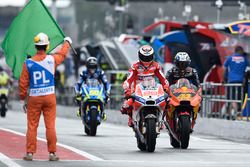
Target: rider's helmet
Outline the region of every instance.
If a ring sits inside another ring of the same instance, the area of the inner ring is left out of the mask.
[[[94,57],[90,57],[88,58],[87,58],[86,62],[86,66],[90,73],[94,73],[97,68],[97,59]]]
[[[142,46],[141,46],[138,52],[139,61],[145,66],[148,67],[154,59],[154,49],[149,45],[144,45]]]
[[[185,69],[190,65],[191,61],[191,60],[187,52],[178,52],[175,57],[174,60],[174,62],[179,69]]]
[[[37,49],[40,50],[48,50],[49,48],[50,41],[48,36],[44,33],[40,32],[42,33],[37,34],[34,38],[34,43]]]

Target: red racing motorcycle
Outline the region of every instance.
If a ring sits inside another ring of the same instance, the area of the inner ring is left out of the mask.
[[[154,152],[155,150],[156,143],[156,139],[160,133],[161,128],[163,123],[164,116],[163,114],[166,103],[165,99],[166,99],[165,93],[162,86],[161,85],[156,83],[154,79],[150,77],[151,78],[145,79],[142,82],[136,86],[135,92],[132,96],[133,102],[133,110],[132,119],[133,117],[135,135],[137,139],[137,147],[142,151]]]

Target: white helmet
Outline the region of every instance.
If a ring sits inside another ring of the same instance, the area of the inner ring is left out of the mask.
[[[144,45],[142,46],[141,46],[138,53],[139,59],[141,62],[150,62],[154,60],[154,49],[149,45]]]
[[[178,52],[175,57],[174,62],[178,68],[183,69],[184,69],[190,65],[191,61],[191,60],[187,52]]]
[[[49,42],[49,37],[44,33],[41,33],[37,34],[34,38],[34,44],[37,45],[49,45],[50,41]]]

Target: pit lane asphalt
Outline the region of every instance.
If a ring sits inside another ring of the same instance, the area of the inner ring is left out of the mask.
[[[12,159],[12,161],[20,166],[27,167],[35,166],[40,167],[50,166],[57,167],[69,167],[78,166],[91,167],[95,166],[100,167],[123,167],[134,166],[143,167],[148,166],[153,167],[157,166],[186,167],[210,166],[223,167],[237,166],[238,167],[245,167],[250,166],[250,161],[249,157],[250,153],[250,145],[245,143],[227,141],[211,136],[192,135],[189,148],[187,150],[177,149],[173,149],[170,144],[168,135],[164,129],[157,140],[156,151],[153,153],[142,152],[137,149],[136,142],[133,131],[126,126],[117,124],[105,123],[98,127],[97,136],[93,137],[86,136],[82,125],[80,119],[76,118],[74,112],[70,118],[57,117],[57,121],[56,125],[58,142],[78,149],[86,152],[99,158],[99,160],[91,160],[75,161],[67,160],[55,162],[43,161],[38,160],[30,162],[24,161],[21,159]],[[13,130],[22,133],[26,133],[26,115],[19,111],[8,111],[6,118],[0,118],[0,127]],[[38,130],[38,136],[41,138],[45,138],[45,130],[43,120],[42,116]],[[5,166],[4,162],[0,162],[0,166]],[[125,121],[127,119],[123,116]]]

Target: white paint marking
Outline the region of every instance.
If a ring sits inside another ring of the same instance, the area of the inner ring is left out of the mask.
[[[237,141],[229,141],[225,139],[216,138],[212,139],[204,139],[200,137],[195,136],[191,136],[191,140],[192,139],[196,141],[200,141],[209,142],[213,141],[220,142],[226,144],[231,144],[244,146],[248,146],[249,148],[250,145],[249,144],[241,143],[237,143]]]
[[[212,141],[212,140],[200,138],[201,137],[191,136],[190,135],[191,139],[192,139],[196,141],[210,142]]]
[[[1,153],[0,154],[0,161],[7,165],[7,166],[12,167],[22,167],[13,161],[8,157]]]
[[[203,161],[195,160],[197,161],[189,160],[185,161],[185,160],[182,161],[178,160],[174,161],[165,161],[159,160],[161,161],[155,161],[153,162],[149,160],[148,161],[142,160],[103,160],[106,162],[114,162],[123,163],[121,162],[128,163],[141,163],[152,162],[154,164],[160,164],[164,163],[173,164],[202,164],[200,165],[205,164],[214,164],[215,166],[220,164],[220,165],[227,164],[232,165],[230,164],[240,165],[245,164],[243,165],[249,164],[250,166],[250,162],[236,161],[229,161],[225,162],[217,161]]]
[[[95,161],[103,161],[104,159],[98,157],[93,155],[86,152],[70,146],[62,144],[57,142],[57,145],[69,150],[70,150],[76,153],[89,159]],[[6,131],[22,136],[27,136],[24,134],[13,130],[2,128],[0,128],[2,130]],[[42,138],[37,137],[38,140],[42,141],[47,142],[47,140]]]
[[[104,160],[100,158],[86,152],[75,148],[70,146],[59,143],[56,144],[58,145],[65,148],[70,150],[76,153],[88,158],[89,159],[93,160],[94,161],[102,161]]]

